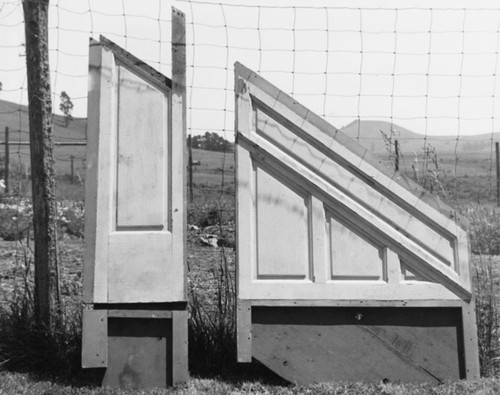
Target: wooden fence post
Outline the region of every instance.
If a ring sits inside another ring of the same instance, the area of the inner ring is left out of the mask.
[[[399,143],[397,139],[395,141],[395,171],[399,171]]]
[[[74,157],[75,159],[74,155],[72,155],[70,156],[71,168],[71,183],[74,184]]]
[[[189,194],[189,198],[190,202],[193,202],[193,170],[192,149],[192,137],[190,134],[188,137],[188,153],[189,151],[188,160],[188,172]]]
[[[7,194],[9,193],[9,172],[10,164],[9,133],[9,128],[5,126],[5,136],[4,140],[5,148],[4,171],[5,191],[6,195]]]
[[[496,183],[497,206],[498,207],[500,207],[500,155],[499,142],[495,142],[496,150],[496,174],[497,178]]]
[[[57,257],[56,213],[53,156],[53,137],[52,108],[49,67],[48,28],[48,16],[49,0],[23,0],[23,7],[25,24],[26,54],[29,109],[29,125],[33,212],[33,218],[35,241],[34,245],[35,279],[35,315],[37,323],[53,330],[59,321],[60,311],[59,279]]]

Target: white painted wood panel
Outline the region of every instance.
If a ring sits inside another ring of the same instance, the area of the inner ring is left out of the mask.
[[[237,290],[238,306],[246,306],[238,310],[238,356],[240,361],[250,362],[262,339],[252,337],[252,306],[300,306],[304,307],[321,306],[424,306],[428,307],[451,306],[461,309],[467,353],[467,376],[474,377],[478,374],[476,339],[470,334],[475,334],[474,305],[470,272],[468,240],[465,223],[457,213],[396,172],[383,170],[364,148],[255,73],[240,64],[235,64],[237,195]],[[309,275],[301,276],[303,267],[308,267]],[[285,208],[300,206],[301,210],[290,210]],[[307,242],[308,257],[303,253]],[[307,211],[307,221],[303,221],[302,216]],[[303,261],[308,261],[308,266],[300,266]],[[269,199],[262,198],[262,190]]]
[[[162,228],[167,224],[168,200],[168,134],[164,131],[168,130],[169,121],[168,117],[169,103],[169,96],[122,66],[119,66],[118,116],[117,161],[117,228],[138,227],[149,228],[153,227]]]
[[[257,279],[304,279],[309,277],[310,258],[309,243],[309,218],[308,201],[305,196],[284,183],[264,170],[260,167],[256,167],[255,171],[256,181],[257,203],[256,207],[257,257]]]
[[[90,52],[89,127],[88,131],[89,153],[86,199],[89,203],[86,213],[88,220],[85,274],[86,302],[91,303],[166,303],[186,300],[186,278],[184,257],[185,205],[184,174],[185,126],[184,96],[176,95],[175,103],[180,108],[173,112],[173,106],[171,81],[103,37],[100,43],[92,42]]]
[[[179,300],[179,295],[182,295],[183,282],[179,281],[183,274],[179,265],[172,264],[172,255],[171,234],[167,232],[141,231],[129,231],[127,232],[113,232],[109,237],[108,298],[108,303],[129,303],[171,301]]]
[[[235,81],[237,105],[236,123],[237,135],[238,212],[238,293],[246,299],[316,299],[338,297],[345,299],[346,295],[385,300],[398,297],[398,288],[405,297],[430,298],[433,291],[446,298],[470,298],[470,283],[466,274],[461,274],[464,232],[454,221],[443,217],[444,205],[438,204],[440,212],[433,205],[423,206],[422,195],[405,200],[411,193],[365,160],[367,153],[353,142],[337,134],[335,129],[319,120],[311,112],[243,66],[237,64]],[[297,196],[289,190],[299,190],[308,214],[307,223],[285,214],[283,199],[296,206]],[[263,206],[259,176],[262,169],[273,176],[264,183],[267,196],[276,195],[274,207],[268,202]],[[435,284],[410,279],[410,271],[432,280]],[[293,234],[287,244],[279,236],[288,232]],[[300,269],[305,267],[310,270],[304,278]],[[282,231],[271,231],[281,224],[285,224]],[[397,262],[404,259],[405,269]],[[309,244],[305,256],[305,240]],[[307,266],[300,266],[302,261],[307,261]],[[249,244],[254,236],[255,244]],[[272,258],[266,262],[265,255]],[[387,255],[390,251],[390,266]],[[296,243],[300,237],[304,242]]]
[[[437,303],[441,300],[461,300],[454,293],[445,288],[440,284],[412,282],[397,284],[391,284],[384,281],[376,281],[354,280],[350,281],[340,280],[332,280],[322,284],[309,281],[278,280],[274,281],[264,280],[256,280],[239,287],[238,294],[239,299],[285,300],[294,301],[309,301],[312,305],[315,300],[334,300],[345,301],[362,299],[368,301],[413,300],[433,300]]]
[[[388,197],[372,186],[365,182],[354,169],[350,169],[337,162],[333,152],[329,155],[306,140],[307,136],[289,123],[288,127],[283,124],[287,120],[281,119],[277,120],[261,109],[257,103],[254,107],[257,124],[256,133],[280,148],[283,152],[312,169],[334,185],[339,187],[354,199],[371,208],[378,211],[385,220],[402,230],[411,238],[426,244],[431,252],[450,265],[454,262],[454,249],[453,242],[444,235],[438,232],[426,223],[419,221]],[[280,114],[274,114],[277,118]]]
[[[347,225],[340,222],[331,215],[327,216],[329,232],[329,250],[330,254],[329,258],[330,280],[362,280],[385,281],[385,254],[383,246],[377,245],[366,237],[351,229]]]
[[[396,228],[375,213],[371,211],[324,179],[312,169],[286,155],[266,140],[256,134],[251,133],[252,144],[240,135],[240,144],[252,151],[264,160],[281,169],[283,176],[294,177],[300,182],[304,183],[312,192],[320,194],[332,211],[345,218],[350,218],[361,227],[366,227],[366,231],[371,233],[373,237],[389,247],[403,257],[411,268],[416,268],[427,276],[437,281],[454,292],[461,298],[470,299],[471,295],[471,284],[463,278],[443,261],[430,254],[425,247],[408,238]],[[238,212],[245,215],[242,211]]]

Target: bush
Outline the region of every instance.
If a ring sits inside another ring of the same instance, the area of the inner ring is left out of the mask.
[[[30,201],[26,199],[9,199],[4,203],[0,203],[0,238],[9,241],[16,241],[21,240],[27,236],[32,227],[33,209]],[[57,224],[59,231],[75,237],[84,238],[84,206],[82,202],[74,202],[64,201],[62,202],[57,202]]]
[[[464,216],[466,216],[469,221],[469,229],[471,244],[471,249],[473,254],[477,254],[500,255],[500,213],[493,206],[479,205],[472,205],[460,210]]]
[[[16,241],[21,240],[26,237],[27,234],[32,226],[32,220],[31,207],[23,204],[16,205],[18,204],[0,203],[0,238],[1,238],[7,241]]]
[[[475,296],[478,338],[481,377],[493,377],[500,374],[500,337],[498,316],[499,312],[499,268],[500,259],[495,261],[491,256],[479,256],[475,258],[474,270]]]
[[[73,309],[63,312],[61,319],[56,326],[56,330],[51,331],[47,328],[36,323],[34,312],[34,305],[31,286],[26,278],[24,290],[16,293],[10,301],[6,310],[0,310],[0,369],[21,372],[27,372],[41,376],[46,376],[52,378],[64,378],[68,379],[75,375],[80,369],[81,341],[81,316],[78,309]]]
[[[223,247],[220,251],[220,258],[216,264],[207,271],[200,272],[197,278],[193,274],[189,283],[189,307],[190,311],[189,328],[189,358],[190,371],[197,375],[212,375],[234,370],[236,363],[236,316],[235,308],[236,300],[234,264],[230,265]]]
[[[58,225],[61,230],[69,235],[80,238],[84,238],[84,207],[83,203],[79,202],[71,202],[66,201],[58,203]]]
[[[235,219],[235,211],[234,200],[219,198],[215,197],[211,198],[207,197],[199,202],[190,202],[188,205],[188,223],[202,227],[228,225],[226,224],[234,223]]]

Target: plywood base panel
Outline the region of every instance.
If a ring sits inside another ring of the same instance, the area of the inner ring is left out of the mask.
[[[109,318],[108,325],[108,364],[103,382],[103,386],[109,386],[133,389],[149,387],[165,387],[172,382],[171,372],[172,368],[172,320],[167,319],[117,318]]]
[[[252,356],[288,381],[305,384],[338,380],[380,382],[387,379],[393,382],[440,382],[448,379],[457,380],[465,377],[461,321],[461,310],[457,308],[350,308],[252,307]]]

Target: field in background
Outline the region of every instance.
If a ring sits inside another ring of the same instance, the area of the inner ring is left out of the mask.
[[[400,151],[400,171],[412,179],[416,178],[415,169],[422,175],[425,160],[422,145],[428,144],[436,150],[439,177],[446,191],[446,196],[440,196],[448,203],[455,206],[471,203],[488,204],[495,202],[496,184],[494,149],[494,142],[500,140],[500,133],[486,135],[462,136],[458,139],[448,137],[424,136],[394,124],[382,121],[365,120],[360,122],[355,121],[340,129],[346,134],[357,140],[385,166],[394,168],[394,162],[389,159],[390,154],[384,134],[390,137],[393,151],[394,140],[398,139]],[[56,197],[61,200],[84,200],[84,188],[86,161],[86,146],[55,146],[54,151],[56,178]],[[221,189],[228,193],[234,190],[234,152],[218,152],[193,149],[193,161],[199,165],[193,166],[193,187],[203,189]],[[10,143],[29,140],[27,107],[0,99],[0,142],[5,141],[5,127],[10,128]],[[29,146],[15,144],[10,146],[10,157],[11,191],[14,196],[25,197],[29,195]],[[72,119],[66,127],[64,117],[54,114],[54,127],[53,136],[55,142],[72,143],[86,141],[86,119],[78,118]],[[5,147],[0,144],[0,178],[4,178],[5,154]]]
[[[191,201],[188,185],[188,246],[187,257],[189,273],[190,321],[190,372],[199,377],[222,377],[231,384],[223,384],[221,379],[205,384],[192,379],[187,388],[189,393],[213,389],[212,394],[223,390],[233,393],[246,392],[248,387],[232,383],[244,380],[259,380],[263,377],[258,367],[238,366],[234,360],[236,343],[235,338],[235,171],[234,152],[218,152],[193,149],[193,197]],[[493,205],[495,201],[495,179],[491,152],[479,145],[455,152],[447,148],[454,146],[442,144],[437,152],[437,168],[440,181],[446,192],[442,199],[456,208],[471,221],[471,232],[476,299],[483,373],[490,375],[500,372],[498,341],[498,302],[500,298],[499,272],[500,236],[500,218]],[[68,314],[75,326],[73,349],[66,351],[73,361],[63,368],[65,362],[37,361],[30,371],[36,371],[38,365],[52,364],[55,370],[67,374],[66,369],[79,374],[80,319],[83,251],[83,214],[85,194],[85,147],[55,147],[56,190],[60,216],[58,220],[60,240],[61,292]],[[30,229],[30,209],[24,204],[30,200],[29,155],[27,146],[13,146],[11,150],[11,195],[0,197],[0,203],[6,202],[7,206],[0,210],[0,233],[14,236],[14,241],[0,241],[0,317],[12,307],[12,295],[23,298],[33,285],[32,233]],[[336,383],[326,387],[308,388],[313,395],[343,390],[359,393],[428,393],[466,393],[470,390],[484,390],[493,394],[500,385],[497,379],[475,383],[435,387],[387,386]],[[426,172],[425,164],[436,167],[423,153],[421,139],[409,147],[401,139],[400,171],[412,179]],[[365,139],[371,147],[376,142],[374,155],[382,166],[394,169],[394,161],[386,147],[377,123],[372,139]],[[55,126],[59,139],[82,138],[85,132],[81,122],[76,120],[67,127]],[[260,385],[259,391],[274,393],[301,393],[301,389],[289,389]],[[30,338],[25,345],[22,341],[15,344],[23,358],[23,345],[29,360]],[[3,173],[3,150],[0,150],[0,179]],[[25,376],[4,376],[15,382]],[[35,388],[45,388],[45,384],[34,383]],[[73,156],[73,178],[71,179],[71,156]],[[0,142],[3,137],[3,129],[0,122]]]

